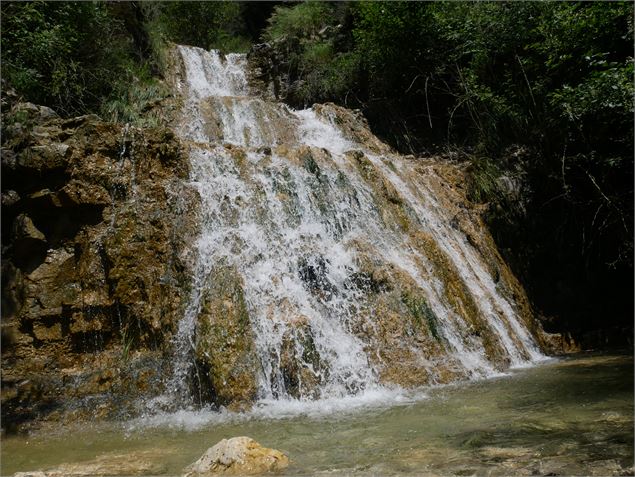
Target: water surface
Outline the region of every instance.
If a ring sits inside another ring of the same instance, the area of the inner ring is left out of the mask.
[[[307,404],[299,403],[263,403],[251,414],[192,412],[150,417],[124,423],[72,426],[30,436],[8,436],[2,442],[2,474],[53,467],[62,463],[86,461],[102,456],[129,454],[132,460],[141,452],[159,464],[162,475],[179,475],[181,470],[222,438],[247,435],[266,446],[286,451],[293,462],[286,475],[599,475],[633,475],[633,356],[581,355],[543,364],[537,367],[512,371],[508,376],[476,382],[421,390],[413,393],[385,392],[370,393],[363,398]]]

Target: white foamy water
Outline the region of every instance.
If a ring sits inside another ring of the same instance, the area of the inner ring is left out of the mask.
[[[437,330],[445,364],[462,372],[467,379],[499,375],[502,370],[487,357],[482,340],[448,302],[441,277],[436,277],[434,265],[422,252],[414,249],[409,235],[387,219],[374,186],[361,171],[350,151],[362,150],[382,182],[393,185],[403,200],[403,208],[419,229],[432,236],[470,292],[500,352],[512,366],[523,366],[544,357],[507,298],[500,294],[478,251],[450,224],[425,177],[399,156],[383,157],[366,150],[365,146],[345,137],[332,120],[320,116],[315,110],[292,111],[284,105],[249,96],[245,57],[180,46],[186,75],[179,87],[186,100],[179,135],[190,144],[191,182],[201,195],[200,236],[195,245],[197,256],[190,299],[175,339],[174,371],[168,391],[187,404],[190,392],[187,378],[192,376],[197,323],[201,301],[215,267],[230,267],[240,275],[258,360],[258,404],[250,415],[283,415],[287,412],[327,412],[383,401],[399,401],[400,391],[386,390],[379,381],[385,362],[378,343],[369,337],[382,334],[381,325],[367,308],[367,290],[355,280],[360,273],[358,244],[363,242],[373,257],[405,276],[419,289],[437,320]],[[420,371],[434,375],[439,365],[422,346],[413,344],[406,350]],[[174,422],[206,419],[194,411],[181,411]],[[296,364],[295,389],[290,389],[288,363],[290,354]]]
[[[379,387],[374,389],[370,389],[358,394],[341,397],[329,397],[317,400],[295,399],[260,399],[249,412],[233,412],[223,408],[219,409],[205,408],[195,409],[191,408],[168,412],[162,412],[144,416],[130,421],[126,425],[126,429],[130,432],[142,429],[157,428],[165,428],[188,432],[200,430],[212,425],[220,425],[233,424],[254,420],[278,420],[298,418],[320,419],[327,418],[338,418],[363,411],[373,410],[402,405],[408,405],[428,398],[428,394],[422,390],[410,391]]]

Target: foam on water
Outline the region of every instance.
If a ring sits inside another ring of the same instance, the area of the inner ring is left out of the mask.
[[[298,418],[321,419],[338,418],[363,411],[376,410],[388,407],[411,404],[425,399],[429,396],[426,391],[420,389],[407,391],[396,388],[390,389],[383,387],[376,387],[365,391],[355,396],[333,397],[316,400],[295,399],[291,398],[283,399],[263,399],[258,401],[250,411],[244,412],[233,412],[226,409],[198,408],[181,409],[176,411],[155,413],[129,421],[126,425],[126,429],[130,432],[142,429],[159,428],[165,428],[190,432],[199,430],[212,425],[234,424],[254,420],[278,420]]]

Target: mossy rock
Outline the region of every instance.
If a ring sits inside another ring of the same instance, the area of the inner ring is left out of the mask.
[[[209,285],[202,298],[201,309],[197,319],[196,346],[196,359],[208,372],[209,381],[201,384],[209,386],[208,393],[216,398],[218,404],[238,409],[245,408],[255,399],[257,388],[257,359],[255,351],[254,337],[244,296],[242,279],[234,268],[222,267],[211,271],[208,282]]]

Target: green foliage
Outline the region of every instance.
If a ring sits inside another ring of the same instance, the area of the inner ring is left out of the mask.
[[[486,202],[498,197],[501,192],[497,181],[501,174],[500,170],[494,161],[486,157],[477,156],[471,158],[470,169],[470,181],[468,193],[469,199],[477,203],[481,203]]]
[[[132,80],[131,84],[118,83],[110,97],[101,104],[100,111],[103,117],[109,121],[121,123],[129,123],[139,127],[157,127],[160,123],[160,118],[153,107],[158,105],[162,99],[166,98],[170,94],[166,86],[156,78],[152,76],[147,64],[132,70]]]
[[[26,100],[52,107],[64,116],[98,111],[105,119],[151,126],[159,121],[154,108],[167,94],[158,78],[167,41],[230,51],[245,51],[273,8],[262,36],[279,53],[276,74],[290,85],[286,100],[297,107],[330,100],[363,110],[375,132],[403,151],[462,150],[470,160],[470,199],[491,204],[489,217],[500,245],[516,251],[528,268],[519,272],[550,290],[585,275],[600,277],[582,295],[605,285],[607,300],[624,303],[611,286],[610,270],[620,270],[632,281],[633,141],[633,2],[304,2],[273,5],[233,2],[2,2],[2,77]],[[522,180],[522,194],[509,195]],[[525,151],[521,156],[508,153],[516,146]],[[514,187],[502,187],[511,177]]]
[[[130,324],[128,324],[121,329],[121,337],[122,353],[121,358],[124,363],[128,362],[130,358],[130,352],[133,350],[136,339],[136,335],[130,328]]]
[[[122,24],[109,15],[105,4],[89,2],[2,2],[2,75],[20,93],[36,103],[49,105],[63,114],[72,114],[97,109],[102,100],[112,92],[114,79],[126,80],[129,61],[130,41],[123,33]]]
[[[153,106],[169,94],[155,76],[164,65],[163,53],[169,41],[229,51],[246,51],[250,43],[241,33],[244,29],[241,4],[234,2],[151,2],[140,4],[93,2],[2,2],[2,76],[26,100],[50,106],[62,115],[74,115],[89,112],[98,113],[108,120],[119,122],[131,122],[140,126],[156,125],[159,121]]]
[[[356,85],[360,69],[360,59],[357,52],[345,46],[351,43],[350,31],[344,31],[343,25],[351,14],[351,7],[346,3],[320,2],[306,2],[288,6],[276,6],[263,35],[263,39],[273,43],[284,53],[285,69],[291,80],[297,79],[294,90],[290,94],[290,102],[302,106],[321,101],[334,100],[346,103],[348,95]]]
[[[334,8],[330,3],[311,1],[309,2],[300,3],[290,7],[284,6],[277,6],[268,21],[269,25],[263,34],[263,38],[267,41],[274,41],[286,38],[310,39],[315,37],[321,29],[333,22],[334,12]]]
[[[219,49],[225,52],[244,52],[248,50],[250,43],[246,36],[244,22],[241,15],[242,7],[241,3],[229,1],[202,2],[197,1],[185,2],[152,2],[144,7],[148,18],[147,27],[151,35],[155,40],[159,38],[163,41],[170,41],[175,43],[196,46],[206,49]]]
[[[294,87],[289,96],[290,103],[302,106],[318,101],[333,101],[362,108],[375,132],[402,150],[413,153],[434,150],[463,151],[470,163],[469,191],[471,200],[490,204],[488,215],[499,244],[517,258],[516,271],[530,281],[538,295],[553,296],[553,288],[578,290],[560,293],[544,305],[547,312],[586,316],[603,313],[603,307],[592,312],[589,301],[571,298],[576,295],[593,296],[592,290],[602,289],[604,308],[627,317],[632,305],[615,293],[617,281],[632,283],[633,137],[633,2],[377,2],[311,3],[278,6],[264,35],[287,61],[282,70]]]

